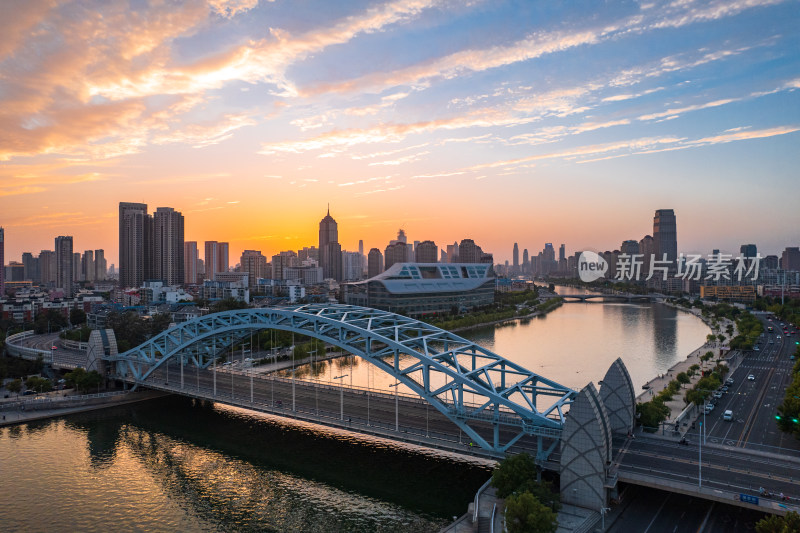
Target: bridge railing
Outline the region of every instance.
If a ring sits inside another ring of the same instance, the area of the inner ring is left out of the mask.
[[[497,421],[505,425],[520,426],[525,428],[527,432],[555,438],[560,437],[561,429],[538,427],[527,427],[522,419],[513,411],[503,406],[499,408],[499,413],[496,417],[491,411],[473,412],[484,404],[466,401],[462,402],[465,409],[460,410],[453,404],[446,401],[441,402],[449,407],[449,413],[455,416],[462,416],[466,419],[479,420],[490,422]],[[267,380],[273,379],[286,384],[291,384],[293,379],[274,375],[227,368],[223,368],[216,371],[246,377],[251,376],[255,379]],[[392,399],[396,396],[394,392],[355,385],[346,385],[344,390],[377,396],[387,399]],[[315,380],[310,380],[298,378],[294,381],[314,386],[322,390],[334,392],[339,391],[341,386],[332,383]],[[412,402],[422,405],[428,404],[428,401],[416,394],[397,391],[396,395],[405,402]],[[558,421],[554,416],[549,416],[551,420]],[[184,370],[188,377],[191,371]]]
[[[365,417],[361,414],[347,414],[343,421],[339,410],[331,411],[297,405],[294,411],[284,396],[282,403],[275,402],[272,406],[269,401],[260,401],[250,402],[249,390],[240,392],[241,395],[233,395],[219,388],[215,395],[212,387],[186,388],[182,390],[177,387],[156,383],[146,385],[152,389],[175,393],[236,407],[347,430],[408,443],[474,456],[497,459],[498,455],[492,454],[473,444],[465,434],[435,431],[425,427],[406,426],[400,423],[398,431],[394,420],[384,421]],[[510,448],[507,453],[518,453],[525,452],[536,455],[536,444],[520,442]]]
[[[27,360],[36,360],[41,356],[45,363],[52,363],[53,359],[53,355],[51,350],[45,350],[21,346],[19,343],[34,335],[34,331],[25,331],[12,335],[6,338],[6,348],[9,353],[14,356],[20,357]]]

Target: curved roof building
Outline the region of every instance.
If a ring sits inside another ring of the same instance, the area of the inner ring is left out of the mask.
[[[472,263],[395,263],[387,270],[367,280],[342,285],[343,301],[348,304],[375,308],[412,316],[418,316],[450,312],[455,308],[460,311],[490,305],[494,302],[495,278],[490,264]]]

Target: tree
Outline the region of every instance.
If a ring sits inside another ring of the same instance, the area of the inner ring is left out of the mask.
[[[791,533],[800,531],[800,514],[791,510],[785,516],[781,517],[774,515],[767,516],[756,523],[755,529],[757,533]]]
[[[21,391],[22,387],[22,383],[21,379],[15,379],[15,380],[8,382],[5,387],[10,392],[19,394]]]
[[[676,380],[682,385],[685,385],[690,383],[691,381],[687,373],[685,372],[681,372],[676,376]]]
[[[716,340],[716,335],[712,334],[708,334],[707,337],[707,342],[710,343],[714,343]]]
[[[535,480],[537,476],[537,469],[536,464],[532,456],[526,453],[521,453],[507,458],[500,462],[493,472],[491,484],[497,489],[497,495],[501,498],[505,498],[517,490],[524,484],[530,480]]]
[[[83,310],[78,308],[75,308],[70,311],[70,315],[69,319],[71,324],[75,326],[83,324],[86,322],[86,314]]]
[[[25,384],[27,389],[34,390],[41,393],[44,392],[48,392],[52,390],[52,382],[48,379],[37,376],[31,376],[26,379]]]
[[[511,533],[554,533],[557,528],[557,516],[555,512],[541,503],[529,492],[524,492],[518,495],[512,495],[506,498],[506,507],[505,514],[507,530]]]
[[[93,370],[89,372],[82,368],[77,368],[74,370],[64,375],[67,386],[74,388],[84,393],[90,392],[98,388],[102,381],[102,377],[97,371]]]

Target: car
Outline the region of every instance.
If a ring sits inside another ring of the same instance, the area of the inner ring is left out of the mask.
[[[704,411],[705,414],[710,414],[713,410],[715,405],[710,403],[705,406]]]
[[[775,337],[778,339],[781,339],[781,336],[779,335]]]
[[[57,350],[57,346],[53,345],[51,346],[51,350]]]
[[[756,351],[760,351],[760,350],[759,346],[754,346],[753,350]]]
[[[725,380],[726,385],[733,385],[734,383],[734,382],[733,378],[730,377]]]
[[[747,380],[752,381],[756,380],[755,379],[755,376],[753,374],[749,374],[747,377]]]
[[[715,391],[712,396],[716,399],[721,399],[723,395],[723,393],[719,391]]]
[[[720,390],[724,393],[727,393],[728,391],[729,390],[727,385],[723,386],[722,386]]]
[[[733,419],[733,414],[731,410],[726,410],[723,415],[723,420],[726,421],[732,421]]]

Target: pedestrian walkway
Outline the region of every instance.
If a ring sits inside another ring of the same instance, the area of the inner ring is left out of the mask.
[[[6,410],[0,411],[0,427],[10,425],[19,424],[77,413],[142,401],[144,401],[170,395],[160,391],[151,391],[147,390],[97,398],[81,399],[78,402],[52,402],[53,407],[42,409],[31,409],[32,402],[20,402],[19,406]],[[64,407],[58,407],[59,403]]]

